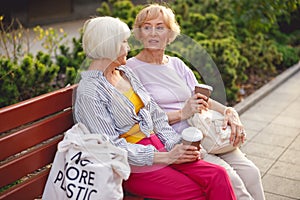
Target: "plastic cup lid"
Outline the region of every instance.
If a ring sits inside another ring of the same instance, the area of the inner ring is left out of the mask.
[[[196,85],[196,86],[207,89],[211,91],[213,91],[213,87],[209,85],[203,84],[200,84]]]
[[[203,135],[201,131],[197,128],[193,127],[191,127],[184,129],[182,132],[182,138],[187,141],[194,142],[201,140],[203,137]]]

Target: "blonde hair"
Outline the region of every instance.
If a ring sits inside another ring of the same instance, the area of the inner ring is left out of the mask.
[[[83,29],[83,36],[82,43],[83,49],[87,56],[92,59],[108,58],[114,61],[118,57],[121,49],[121,45],[123,41],[129,38],[130,34],[130,30],[126,23],[122,22],[120,19],[107,16],[98,17],[87,20],[84,24]]]
[[[169,39],[169,43],[173,42],[180,33],[180,28],[176,20],[174,12],[171,9],[161,5],[157,4],[151,4],[144,8],[137,14],[133,27],[134,28],[133,32],[136,39],[141,41],[142,40],[141,35],[141,28],[143,24],[147,21],[154,19],[156,19],[160,12],[163,16],[164,23],[166,24],[167,28],[169,28],[172,32]]]

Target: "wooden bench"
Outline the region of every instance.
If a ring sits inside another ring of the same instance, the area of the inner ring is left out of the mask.
[[[76,84],[68,87],[33,98],[16,104],[5,107],[0,109],[0,164],[0,199],[23,200],[40,199],[50,170],[50,165],[54,158],[58,144],[63,138],[63,133],[74,125],[72,111],[72,100],[73,92],[76,88]],[[132,196],[127,193],[123,199],[130,200],[141,200],[144,198]]]

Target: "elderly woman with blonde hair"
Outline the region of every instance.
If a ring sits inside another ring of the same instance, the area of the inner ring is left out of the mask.
[[[178,132],[174,135],[180,135],[184,129],[190,127],[186,120],[196,113],[201,113],[201,110],[211,109],[225,115],[224,128],[229,124],[231,127],[231,133],[232,143],[235,145],[245,140],[245,130],[236,111],[230,107],[226,107],[220,103],[199,93],[194,94],[194,88],[198,83],[191,69],[187,67],[185,63],[177,57],[173,57],[165,54],[166,46],[175,40],[180,33],[180,28],[175,18],[175,15],[171,9],[161,5],[156,4],[152,4],[141,10],[137,15],[134,24],[134,34],[137,40],[141,41],[143,48],[136,56],[127,60],[127,66],[133,70],[151,96],[167,114],[169,123]],[[261,200],[265,199],[259,170],[241,151],[238,147],[236,150],[226,153],[217,155],[211,154],[205,155],[203,160],[225,167],[230,177],[237,199],[242,200],[248,200],[250,199]]]

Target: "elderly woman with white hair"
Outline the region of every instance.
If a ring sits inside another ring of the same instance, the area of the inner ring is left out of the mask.
[[[83,43],[83,48],[86,54],[91,60],[88,70],[82,72],[76,95],[74,110],[75,121],[83,123],[91,133],[106,134],[114,145],[128,151],[128,160],[132,170],[129,179],[124,183],[124,187],[130,192],[147,198],[160,199],[190,199],[231,200],[236,198],[226,171],[222,167],[199,160],[200,153],[196,147],[181,144],[181,138],[168,123],[167,116],[151,98],[134,74],[124,66],[129,48],[127,41],[130,31],[127,25],[118,19],[110,17],[97,17],[87,21],[84,26]]]

